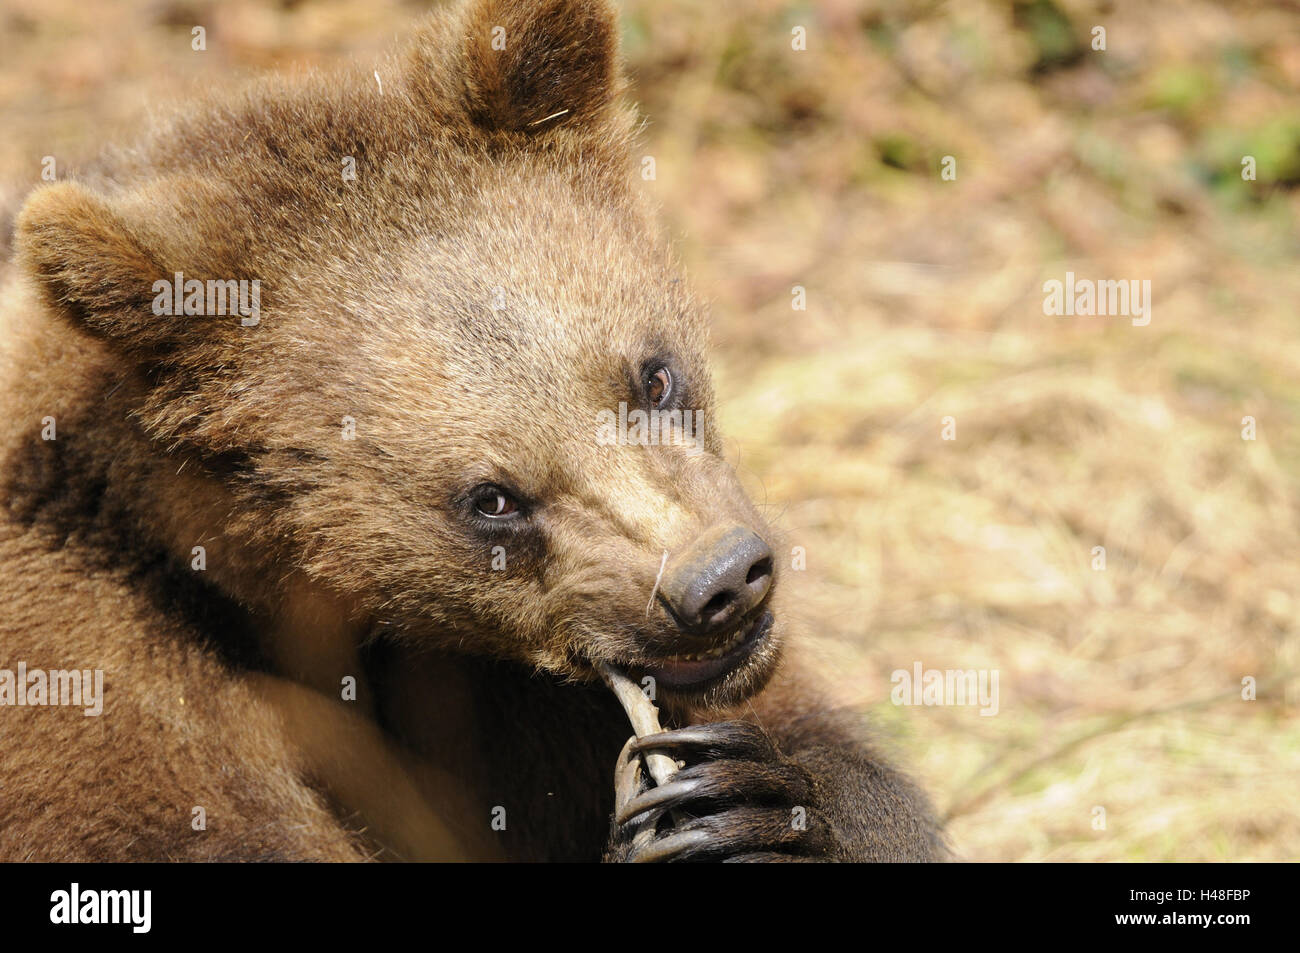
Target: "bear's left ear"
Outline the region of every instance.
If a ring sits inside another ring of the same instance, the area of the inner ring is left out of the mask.
[[[453,58],[455,75],[448,77],[458,90],[467,113],[475,124],[490,131],[538,133],[560,126],[591,124],[603,115],[623,88],[616,14],[607,0],[470,0],[461,10],[458,29],[459,63]]]
[[[15,244],[18,264],[36,283],[54,309],[76,325],[134,355],[151,354],[173,347],[184,332],[181,324],[153,316],[154,282],[167,276],[140,230],[132,226],[131,217],[112,201],[75,182],[60,182],[37,189],[22,207],[15,224]]]

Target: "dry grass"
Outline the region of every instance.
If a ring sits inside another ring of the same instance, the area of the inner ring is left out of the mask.
[[[1297,228],[1300,194],[1300,17],[1287,2],[1113,4],[1069,2],[703,4],[688,0],[635,0],[624,5],[626,46],[659,175],[654,183],[697,288],[713,297],[723,419],[738,466],[809,560],[801,581],[844,696],[871,707],[941,805],[960,853],[977,860],[1276,860],[1300,857],[1300,766],[1297,497],[1300,468]],[[18,0],[5,7],[1,176],[19,188],[38,174],[41,154],[76,155],[160,97],[249,68],[374,55],[419,5],[373,2],[82,3]],[[888,674],[917,660],[929,668],[996,668],[1001,674],[1000,714],[986,719],[973,708],[894,708]],[[1041,284],[1070,270],[1091,278],[1150,278],[1154,319],[1144,328],[1120,318],[1044,317]],[[209,53],[188,52],[190,23],[209,25]],[[1107,27],[1107,52],[1087,49],[1092,25]],[[1241,181],[1240,158],[1255,155],[1259,180]],[[1260,679],[1259,700],[1241,701],[1240,680]],[[939,179],[941,156],[957,157],[957,180]],[[791,51],[790,29],[807,27],[808,50]],[[791,310],[793,285],[807,289],[807,311]],[[957,440],[940,439],[942,417],[955,418]],[[1257,420],[1258,440],[1241,439],[1244,416]],[[1106,570],[1091,568],[1093,546],[1106,547]],[[1106,830],[1091,829],[1094,805],[1107,810]]]

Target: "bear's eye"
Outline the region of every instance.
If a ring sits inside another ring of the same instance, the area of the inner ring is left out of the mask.
[[[513,497],[498,487],[487,485],[476,490],[473,499],[474,508],[480,515],[495,519],[509,518],[519,513],[519,504]]]
[[[672,393],[673,381],[670,371],[665,366],[660,366],[651,372],[646,381],[647,397],[651,405],[657,407],[666,402]]]

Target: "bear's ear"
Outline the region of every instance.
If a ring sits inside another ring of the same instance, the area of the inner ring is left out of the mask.
[[[467,112],[474,123],[488,130],[532,133],[596,120],[616,98],[622,86],[617,17],[607,0],[471,0],[462,11],[459,40],[461,47],[458,82]]]
[[[51,305],[75,323],[101,337],[115,341],[131,351],[157,350],[171,334],[168,322],[152,315],[153,284],[165,275],[144,242],[110,201],[75,183],[59,183],[40,188],[26,201],[15,222],[15,242],[19,266],[36,281]]]

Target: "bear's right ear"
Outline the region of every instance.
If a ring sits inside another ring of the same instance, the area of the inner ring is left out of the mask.
[[[14,230],[18,264],[39,286],[50,305],[80,326],[133,352],[157,351],[176,332],[172,322],[160,320],[152,314],[153,284],[166,275],[139,236],[109,201],[79,184],[65,182],[42,187],[33,193],[19,213]]]
[[[604,114],[622,88],[617,16],[608,0],[469,0],[461,11],[454,39],[459,53],[451,57],[450,94],[459,96],[471,120],[483,129],[536,134],[558,127],[591,124]],[[448,51],[430,49],[426,54],[429,67]]]

